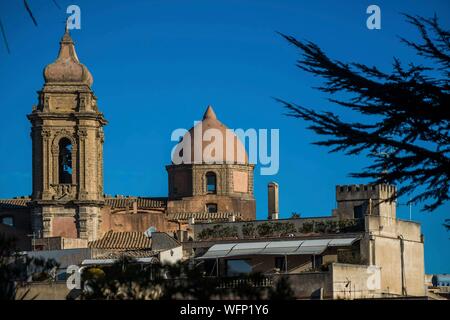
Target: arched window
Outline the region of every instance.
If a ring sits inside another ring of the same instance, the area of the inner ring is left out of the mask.
[[[59,157],[58,161],[59,167],[59,184],[72,184],[72,146],[71,141],[67,138],[62,138],[59,142]]]
[[[216,174],[212,172],[208,172],[207,174],[206,172],[206,187],[207,193],[214,193],[215,195],[217,188],[217,183]]]

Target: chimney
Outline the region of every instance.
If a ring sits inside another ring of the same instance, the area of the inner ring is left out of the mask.
[[[133,207],[133,214],[137,214],[138,212],[138,206],[137,201],[133,201],[132,205]]]
[[[268,219],[271,220],[276,220],[278,219],[279,211],[279,202],[278,191],[279,187],[277,183],[271,181],[268,185]]]

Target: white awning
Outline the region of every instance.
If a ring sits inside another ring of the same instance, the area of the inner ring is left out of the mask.
[[[215,259],[227,257],[232,257],[246,255],[318,255],[324,252],[328,247],[349,246],[353,244],[358,238],[336,238],[334,239],[299,240],[285,241],[255,242],[229,243],[227,244],[218,244],[214,245],[202,256],[196,259]]]
[[[321,239],[317,240],[305,240],[300,247],[296,250],[295,254],[306,255],[317,255],[323,253],[331,240],[329,239]]]
[[[339,246],[349,246],[353,244],[357,239],[358,238],[341,238],[339,239],[332,239],[329,244],[330,247]]]
[[[270,242],[248,242],[246,243],[239,243],[234,246],[228,254],[227,256],[231,256],[248,255],[262,254],[264,249],[268,246]]]
[[[273,241],[275,242],[270,242],[263,251],[263,254],[281,255],[292,254],[301,246],[304,241]]]
[[[224,257],[227,255],[236,244],[237,243],[232,243],[230,244],[216,244],[209,248],[207,252],[201,257],[204,259],[214,259]]]

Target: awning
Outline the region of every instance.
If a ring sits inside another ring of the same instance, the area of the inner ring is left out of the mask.
[[[275,241],[269,243],[264,250],[264,254],[282,255],[294,253],[302,244],[305,241]]]
[[[358,238],[337,238],[333,239],[298,240],[286,241],[253,242],[218,244],[211,246],[203,256],[195,258],[198,259],[214,259],[247,255],[318,255],[324,252],[328,247],[351,246]]]
[[[332,241],[329,239],[321,239],[317,240],[305,240],[300,247],[296,250],[294,254],[303,255],[317,255],[323,253],[328,246],[328,244]]]
[[[208,249],[208,251],[201,257],[204,259],[212,259],[224,257],[229,253],[234,246],[236,246],[236,242],[231,244],[218,244],[214,245]]]
[[[342,238],[340,239],[332,239],[328,245],[329,246],[331,247],[336,246],[349,246],[357,239],[355,238]]]
[[[263,254],[264,249],[268,246],[270,242],[249,242],[245,243],[239,243],[234,246],[228,254],[229,255],[237,256],[242,255],[248,255]]]

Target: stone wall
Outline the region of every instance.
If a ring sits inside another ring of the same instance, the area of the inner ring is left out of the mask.
[[[343,218],[353,218],[355,213],[355,207],[360,206],[362,211],[362,215],[370,215],[387,216],[391,218],[396,218],[396,205],[395,201],[385,201],[396,193],[396,186],[382,184],[380,185],[365,185],[361,184],[359,185],[336,185],[336,195],[337,209],[333,211],[333,215],[337,215]]]
[[[421,234],[420,224],[414,222],[391,219],[386,217],[366,216],[366,223],[367,233],[362,242],[362,252],[366,258],[369,264],[375,265],[381,267],[382,276],[381,281],[383,293],[398,295],[423,296],[425,294],[424,277],[424,249],[423,238]]]
[[[217,204],[217,212],[229,212],[240,213],[244,220],[252,220],[256,218],[256,204],[253,193],[253,172],[254,166],[247,164],[230,164],[191,164],[173,165],[165,166],[168,172],[169,188],[169,199],[167,209],[169,214],[186,212],[191,213],[207,212],[206,205],[210,203]],[[208,192],[206,184],[206,174],[211,172],[216,175],[216,188],[215,192]]]
[[[127,231],[135,231],[144,232],[149,228],[153,226],[159,231],[166,232],[175,232],[179,228],[178,224],[167,220],[165,212],[160,210],[138,210],[135,212],[131,210],[123,210],[112,212],[110,207],[104,207],[101,212],[102,212],[100,228],[100,237],[110,230],[118,232]]]

